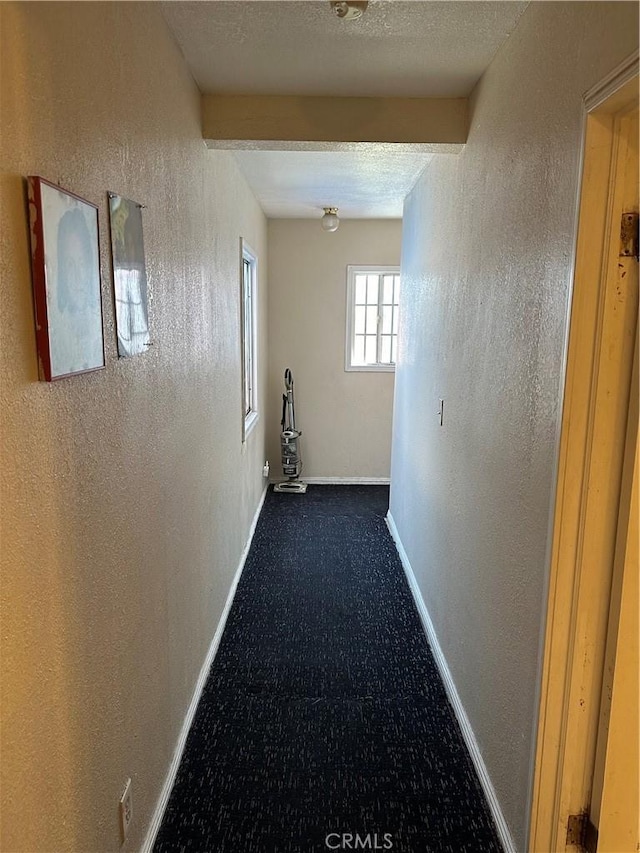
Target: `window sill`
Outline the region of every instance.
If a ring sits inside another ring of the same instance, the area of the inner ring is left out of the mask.
[[[380,364],[378,365],[349,365],[345,366],[345,372],[378,372],[395,373],[395,365],[388,365]]]

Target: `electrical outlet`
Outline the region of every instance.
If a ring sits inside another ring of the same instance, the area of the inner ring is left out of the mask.
[[[130,777],[126,783],[119,805],[120,809],[120,822],[122,843],[126,840],[133,815],[132,806],[132,782]]]
[[[270,462],[266,461],[263,467],[263,475],[264,479],[269,477],[270,468],[269,463]]]

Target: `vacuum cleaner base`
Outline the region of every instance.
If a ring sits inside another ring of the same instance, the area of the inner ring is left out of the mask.
[[[286,492],[300,494],[304,494],[307,490],[307,484],[299,481],[284,481],[286,482],[277,483],[274,487],[274,492]]]

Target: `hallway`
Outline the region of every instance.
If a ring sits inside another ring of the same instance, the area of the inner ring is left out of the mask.
[[[543,763],[554,781],[566,708],[591,722],[600,705],[567,701],[600,681],[547,665],[545,649],[566,647],[584,624],[562,605],[582,584],[554,571],[556,551],[593,553],[582,536],[555,536],[553,518],[562,494],[582,518],[583,463],[614,473],[585,451],[563,457],[564,393],[574,308],[588,94],[638,82],[638,4],[631,2],[370,2],[361,19],[340,19],[329,0],[259,2],[0,2],[0,232],[0,340],[0,568],[1,674],[0,850],[10,853],[150,853],[154,850],[325,850],[327,835],[392,838],[395,850],[490,850],[495,837],[432,662],[437,665],[503,847],[509,853],[564,851],[568,819],[587,810],[591,786],[576,752],[566,786],[537,785]],[[265,495],[265,475],[277,479],[283,370],[294,372],[308,496],[285,504],[270,492],[232,612],[230,606]],[[72,291],[92,307],[92,347],[63,297],[67,275],[57,245],[67,208],[83,211],[91,237],[91,271]],[[367,279],[366,300],[351,300],[349,269],[401,268],[395,370],[377,370],[377,332],[388,334]],[[46,382],[46,360],[57,345],[103,351],[103,366]],[[146,277],[149,347],[124,358],[118,332],[129,325]],[[347,532],[347,513],[319,483],[367,483],[368,509]],[[376,329],[376,369],[350,370],[351,345]],[[595,409],[576,383],[570,423],[586,437]],[[170,808],[165,810],[215,650],[219,650]],[[585,299],[584,347],[601,338],[595,308]],[[55,188],[53,212],[28,197],[38,179]],[[122,242],[122,222],[111,203],[123,200],[134,240]],[[339,230],[322,228],[324,207],[339,210]],[[597,363],[582,359],[585,374],[605,377]],[[52,305],[53,326],[33,312]],[[476,804],[457,813],[462,791]],[[580,459],[559,478],[562,458]],[[593,609],[605,613],[605,597],[593,595]],[[614,725],[626,753],[627,726]],[[584,238],[590,253],[606,241]]]
[[[423,851],[500,851],[500,844],[422,629],[397,553],[385,524],[389,493],[386,486],[314,486],[303,496],[268,493],[228,619],[187,743],[175,784],[154,849],[156,853],[223,851],[239,853],[302,853],[332,849],[390,849],[412,853]]]

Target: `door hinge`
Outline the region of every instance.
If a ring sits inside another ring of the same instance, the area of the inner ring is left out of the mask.
[[[637,261],[639,257],[640,242],[639,227],[639,213],[631,211],[622,214],[621,225],[621,240],[619,257],[635,257]]]
[[[586,851],[586,853],[597,853],[598,835],[598,830],[590,820],[587,811],[580,814],[569,815],[567,823],[567,833],[566,842],[567,846],[572,845],[576,846],[582,851]]]

